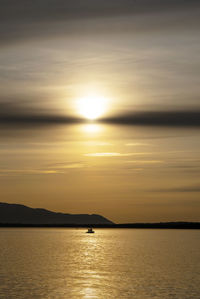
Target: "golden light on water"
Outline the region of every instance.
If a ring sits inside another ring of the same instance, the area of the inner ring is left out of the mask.
[[[85,97],[81,98],[77,101],[77,109],[79,114],[85,118],[90,120],[94,120],[104,115],[104,114],[107,110],[108,101],[105,97],[97,95],[93,94],[95,95],[89,95]]]

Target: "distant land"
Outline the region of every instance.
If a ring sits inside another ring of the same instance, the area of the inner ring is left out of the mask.
[[[113,224],[113,222],[100,215],[94,214],[72,214],[58,213],[54,212],[44,209],[36,208],[32,208],[19,204],[11,204],[0,202],[0,222],[1,226],[4,224],[10,224],[17,225],[15,224],[28,225],[56,225],[60,224],[67,225],[65,224],[76,225],[89,225],[94,224],[92,225],[98,224],[102,225],[107,224]]]
[[[4,203],[0,202],[0,227],[86,227],[91,226],[97,228],[133,228],[144,229],[148,228],[155,229],[200,229],[200,222],[185,222],[181,221],[171,222],[147,223],[125,223],[117,224],[100,215],[96,214],[72,214],[58,213],[54,212],[44,209],[36,208],[32,208],[19,204],[12,204]]]

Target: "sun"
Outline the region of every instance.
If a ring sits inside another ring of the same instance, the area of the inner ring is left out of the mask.
[[[106,112],[107,106],[107,99],[102,96],[94,95],[89,95],[79,99],[77,103],[78,109],[79,114],[85,118],[90,120],[94,120],[102,116]]]

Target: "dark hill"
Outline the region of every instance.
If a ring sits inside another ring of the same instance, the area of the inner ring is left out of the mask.
[[[24,205],[16,204],[0,203],[0,223],[15,224],[54,224],[83,224],[81,225],[87,224],[91,225],[92,224],[112,224],[114,223],[100,215],[94,214],[88,215],[90,214],[70,214],[58,213],[43,209],[36,208],[36,209],[25,206]]]

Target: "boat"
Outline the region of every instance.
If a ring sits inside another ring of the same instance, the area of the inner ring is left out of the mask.
[[[85,233],[95,233],[95,232],[92,228],[88,228],[88,231]]]

